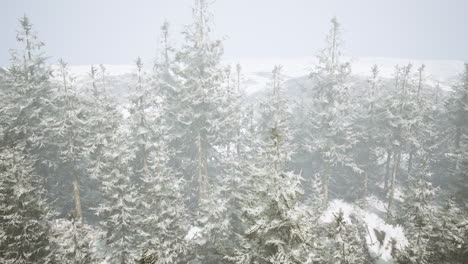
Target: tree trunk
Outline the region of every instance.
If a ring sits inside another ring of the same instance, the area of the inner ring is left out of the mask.
[[[390,166],[392,153],[391,150],[387,150],[386,170],[386,172],[384,182],[384,189],[385,193],[388,193],[388,186],[390,171]]]
[[[363,185],[363,189],[362,198],[365,199],[367,197],[368,193],[368,173],[367,169],[365,173],[364,171]]]
[[[205,149],[204,149],[202,136],[200,132],[199,131],[198,140],[198,173],[199,195],[199,200],[201,201],[206,199],[207,197],[208,174],[207,171],[207,158],[205,153]]]
[[[78,178],[74,167],[73,170],[73,191],[74,195],[75,211],[75,216],[78,223],[81,224],[82,222],[82,213],[81,200],[79,187],[79,183]]]
[[[394,164],[391,182],[390,187],[390,192],[388,200],[387,215],[387,219],[389,219],[391,215],[391,209],[393,204],[394,192],[396,181],[397,174],[399,169],[400,161],[401,150],[398,149],[394,156]]]
[[[414,151],[412,149],[409,154],[408,161],[408,168],[407,170],[408,176],[407,180],[409,180],[410,175],[412,168]]]
[[[329,189],[329,165],[327,161],[325,167],[322,183],[323,194],[323,198],[322,205],[323,209],[326,209],[328,205],[328,200],[329,192],[328,187]]]

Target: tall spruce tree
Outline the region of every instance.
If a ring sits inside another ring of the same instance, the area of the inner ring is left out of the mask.
[[[418,174],[416,177],[412,177],[405,199],[403,206],[403,214],[401,218],[405,227],[407,239],[409,240],[409,245],[402,251],[397,254],[397,260],[406,263],[430,263],[429,239],[430,240],[434,225],[434,211],[432,203],[435,197],[437,189],[432,186],[429,179],[430,175],[427,171],[427,167],[424,163],[418,170]]]
[[[25,16],[19,20],[20,26],[17,35],[17,40],[24,48],[11,51],[11,65],[4,77],[7,93],[3,94],[1,109],[2,116],[1,120],[2,126],[0,144],[1,201],[0,212],[1,237],[0,242],[0,260],[5,263],[47,263],[53,260],[53,246],[49,238],[50,234],[49,221],[52,212],[46,201],[45,182],[53,180],[48,177],[54,165],[51,156],[51,135],[50,122],[53,109],[53,96],[49,79],[50,75],[50,69],[45,63],[46,58],[41,51],[44,43],[39,40],[28,17]]]
[[[137,187],[136,191],[141,194],[141,203],[140,214],[142,218],[141,225],[144,240],[141,247],[144,251],[141,261],[145,263],[173,263],[182,260],[187,250],[187,245],[183,238],[187,230],[187,214],[184,203],[182,190],[183,183],[169,166],[170,154],[166,141],[168,130],[165,126],[166,122],[160,119],[165,118],[163,110],[160,105],[161,100],[158,89],[152,89],[143,73],[143,65],[139,57],[136,61],[137,77],[136,88],[131,97],[132,105],[130,109],[128,140],[131,154],[132,177]]]
[[[288,170],[287,166],[293,152],[291,144],[292,134],[288,129],[288,123],[290,119],[289,105],[281,90],[281,66],[276,66],[272,73],[272,92],[261,105],[260,129],[258,136],[258,140],[255,144],[255,156],[249,167],[246,180],[248,186],[243,200],[244,220],[247,226],[244,232],[245,241],[242,249],[228,259],[237,263],[303,263],[308,256],[310,240],[307,230],[310,218],[306,218],[306,213],[299,209],[299,199],[302,194],[300,175]]]
[[[114,132],[112,139],[103,150],[103,164],[99,172],[101,184],[102,196],[102,204],[95,210],[102,220],[101,223],[106,233],[105,237],[106,245],[106,259],[113,263],[126,264],[131,263],[135,263],[139,255],[139,250],[142,234],[142,224],[143,218],[141,215],[141,197],[131,179],[131,154],[128,146],[123,140],[125,136],[122,131],[118,130]]]
[[[349,150],[354,142],[353,135],[350,130],[352,121],[352,117],[349,112],[348,95],[348,88],[345,83],[350,73],[350,63],[341,63],[341,53],[340,48],[342,44],[341,35],[341,27],[336,18],[331,19],[332,26],[326,39],[326,48],[320,53],[315,70],[311,73],[310,77],[314,84],[314,88],[309,90],[307,93],[312,102],[307,109],[308,123],[312,139],[309,141],[314,152],[319,154],[320,160],[320,165],[319,172],[322,176],[323,196],[323,207],[327,206],[329,198],[329,192],[330,178],[335,175],[339,175],[338,170],[345,168],[352,168],[351,173],[362,173],[362,171],[355,163],[349,155]]]
[[[193,10],[193,22],[183,33],[186,41],[176,55],[176,67],[174,71],[180,85],[178,93],[179,107],[175,119],[180,130],[176,141],[179,147],[179,157],[182,168],[190,183],[198,186],[192,200],[200,202],[208,198],[208,191],[211,177],[209,173],[214,170],[214,161],[217,157],[217,151],[216,147],[222,143],[222,139],[220,133],[223,117],[221,113],[223,86],[223,70],[220,66],[220,59],[223,51],[221,41],[211,41],[210,34],[211,15],[208,9],[209,5],[206,0],[196,0]]]

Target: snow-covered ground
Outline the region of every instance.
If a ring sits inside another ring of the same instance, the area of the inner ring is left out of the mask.
[[[396,247],[401,248],[405,247],[408,243],[402,227],[398,225],[394,226],[386,223],[382,217],[385,213],[385,207],[383,203],[375,197],[371,196],[367,200],[365,208],[362,208],[357,205],[348,203],[342,200],[335,200],[331,201],[328,208],[321,217],[321,221],[328,223],[333,221],[335,213],[336,215],[341,209],[342,211],[346,222],[351,223],[351,215],[363,222],[367,230],[366,242],[371,256],[376,259],[376,264],[389,264],[394,262],[391,256],[391,241],[393,238],[396,242]],[[382,243],[379,242],[376,236],[376,231],[386,233]]]

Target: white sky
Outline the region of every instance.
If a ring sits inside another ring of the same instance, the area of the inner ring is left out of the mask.
[[[369,56],[420,59],[448,59],[468,61],[468,0],[216,0],[212,6],[215,24],[214,35],[224,39],[225,55],[230,58],[245,57],[293,57],[312,56],[322,47],[331,16],[337,16],[344,27],[345,55],[358,57]],[[0,0],[0,65],[5,66],[9,64],[9,49],[16,47],[15,34],[18,24],[18,18],[25,14],[29,16],[39,34],[40,39],[46,42],[46,52],[54,63],[60,57],[74,65],[103,63],[112,64],[130,64],[139,55],[149,62],[155,55],[160,24],[166,19],[172,24],[172,36],[179,42],[182,26],[191,22],[191,0],[8,0]]]

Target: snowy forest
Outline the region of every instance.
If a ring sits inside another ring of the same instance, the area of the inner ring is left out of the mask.
[[[214,15],[207,0],[194,0],[192,23],[182,32],[172,32],[169,21],[159,27],[158,53],[152,65],[145,65],[139,57],[128,73],[116,75],[105,64],[88,66],[83,74],[77,74],[67,62],[51,63],[34,22],[26,16],[19,18],[16,38],[22,48],[11,50],[10,66],[0,69],[0,263],[74,263],[140,264],[197,263],[279,264],[322,263],[358,264],[363,263],[468,263],[468,64],[464,64],[449,82],[438,82],[428,77],[428,65],[407,63],[393,66],[391,74],[383,74],[380,65],[369,66],[365,77],[353,74],[353,61],[343,55],[343,28],[337,18],[331,18],[327,35],[307,74],[292,78],[283,73],[288,69],[279,63],[266,74],[268,81],[258,93],[248,95],[249,85],[242,63],[226,63],[223,57],[223,41],[212,37]],[[181,34],[183,41],[175,43],[174,34]]]

